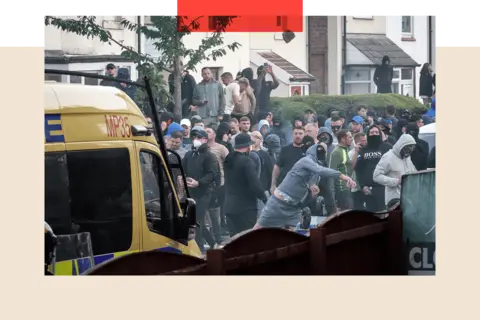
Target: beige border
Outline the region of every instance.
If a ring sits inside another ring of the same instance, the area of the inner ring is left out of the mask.
[[[438,187],[438,211],[440,252],[438,256],[440,266],[436,277],[408,278],[350,277],[256,277],[193,278],[165,277],[112,278],[43,277],[41,264],[43,251],[41,236],[44,203],[43,192],[43,90],[43,48],[1,48],[0,57],[4,64],[4,72],[1,78],[2,137],[3,239],[2,287],[5,294],[2,310],[7,319],[44,317],[53,319],[57,317],[102,319],[198,318],[234,318],[293,319],[300,317],[332,319],[370,317],[375,314],[384,319],[398,318],[423,319],[435,315],[460,316],[459,311],[467,312],[466,308],[456,305],[455,301],[460,300],[474,308],[473,300],[478,294],[467,292],[458,286],[462,283],[471,283],[469,271],[477,272],[478,261],[474,228],[478,228],[479,209],[467,209],[468,203],[478,203],[477,167],[478,134],[476,130],[477,102],[480,48],[438,48],[438,80],[440,103],[439,123],[445,122],[445,130],[438,135],[444,146],[438,149],[439,182]],[[447,279],[448,271],[452,272],[452,280]],[[446,314],[445,309],[457,310]],[[18,302],[8,302],[9,298]],[[40,313],[40,305],[45,312]]]

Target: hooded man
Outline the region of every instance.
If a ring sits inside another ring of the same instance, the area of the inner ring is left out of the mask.
[[[269,150],[267,151],[271,158],[274,164],[278,160],[281,150],[281,141],[278,135],[274,134],[270,134],[265,138],[264,142],[264,146]]]
[[[280,139],[281,147],[286,146],[287,144],[287,140],[285,132],[282,129],[282,120],[280,117],[276,116],[274,116],[272,120],[273,124],[269,133],[267,136],[271,134],[276,134]]]
[[[414,150],[411,155],[411,160],[417,170],[417,171],[426,170],[428,166],[427,163],[429,155],[429,146],[427,142],[419,138],[419,129],[416,123],[409,123],[406,127],[406,133],[412,136],[415,140],[416,146]]]
[[[231,236],[246,230],[250,229],[254,226],[257,216],[257,199],[261,200],[265,203],[267,199],[256,172],[254,162],[250,156],[250,150],[253,143],[250,136],[245,133],[240,133],[235,138],[235,151],[228,154],[224,164],[226,193],[224,208],[228,223],[228,228]]]
[[[258,126],[258,130],[261,134],[264,139],[267,135],[270,129],[270,126],[268,120],[264,119],[263,119],[259,121]]]
[[[121,83],[117,83],[117,88],[118,88],[123,91],[133,100],[136,92],[136,87],[129,84],[123,83],[119,82]],[[131,78],[129,69],[125,68],[119,68],[117,74],[117,79],[131,81]]]
[[[320,163],[324,163],[326,158],[327,147],[325,143],[320,143],[311,146],[306,152],[306,156],[299,160],[288,173],[282,183],[276,188],[274,192],[268,200],[266,205],[261,214],[254,229],[265,227],[294,227],[301,219],[302,211],[319,192],[318,184],[322,178],[330,178],[344,180],[349,187],[354,187],[355,183],[352,179],[335,170],[326,168]]]
[[[411,160],[410,156],[415,148],[416,143],[414,138],[408,134],[403,134],[399,139],[392,149],[384,154],[378,163],[373,173],[373,181],[381,185],[385,186],[385,193],[384,202],[386,206],[391,200],[400,199],[401,193],[401,184],[402,176],[406,174],[413,173],[417,171]]]
[[[374,82],[377,87],[377,93],[392,93],[392,89],[393,69],[390,63],[390,59],[386,54],[382,60],[382,64],[375,69],[374,78]]]
[[[384,201],[385,197],[385,187],[373,181],[373,173],[382,156],[392,148],[390,144],[383,142],[380,130],[375,124],[367,130],[367,146],[360,149],[355,166],[356,177],[359,185],[360,192],[363,192],[367,210],[373,212],[381,211],[385,209],[385,205]]]

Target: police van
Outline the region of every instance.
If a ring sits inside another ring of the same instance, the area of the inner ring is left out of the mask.
[[[58,237],[89,232],[93,259],[82,257],[57,257],[52,269],[55,275],[79,275],[93,266],[116,257],[133,252],[153,250],[162,250],[201,257],[201,253],[194,239],[195,217],[195,202],[189,198],[184,175],[178,158],[176,170],[172,170],[172,162],[163,146],[158,144],[147,121],[138,106],[122,91],[113,87],[45,82],[44,86],[45,132],[45,220]]]

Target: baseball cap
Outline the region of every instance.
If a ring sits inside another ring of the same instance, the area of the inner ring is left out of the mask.
[[[364,121],[362,117],[360,116],[356,116],[352,118],[351,122],[356,122],[358,124],[363,124]]]
[[[174,122],[170,124],[167,129],[167,136],[171,136],[172,133],[176,131],[184,132],[184,128],[179,124],[175,122]]]
[[[184,125],[188,127],[191,127],[191,123],[189,119],[182,119],[180,123],[181,126],[185,126]]]
[[[203,138],[208,138],[208,135],[206,131],[201,127],[195,126],[191,131],[191,137],[195,137],[195,136]]]
[[[116,67],[113,63],[109,63],[108,65],[107,63],[106,69],[115,69]]]

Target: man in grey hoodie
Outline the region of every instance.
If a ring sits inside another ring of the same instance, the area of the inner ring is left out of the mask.
[[[296,163],[268,200],[254,228],[255,229],[266,227],[278,227],[282,228],[287,226],[292,227],[296,225],[301,219],[302,211],[319,192],[318,184],[321,178],[329,178],[340,179],[346,182],[349,187],[355,187],[355,183],[351,178],[337,171],[325,167],[320,164],[326,160],[326,151],[327,147],[325,143],[319,143],[308,148],[306,155]]]
[[[223,118],[225,106],[225,97],[223,87],[221,83],[213,79],[211,71],[208,67],[201,70],[203,79],[195,88],[193,94],[193,104],[199,108],[197,108],[198,114],[202,119],[206,127],[210,124],[220,122]]]
[[[385,204],[387,205],[391,200],[400,199],[401,191],[401,180],[403,175],[416,172],[417,171],[411,160],[411,155],[416,145],[414,138],[408,134],[403,134],[395,144],[392,149],[384,154],[378,163],[373,173],[373,181],[381,185],[385,186]]]

